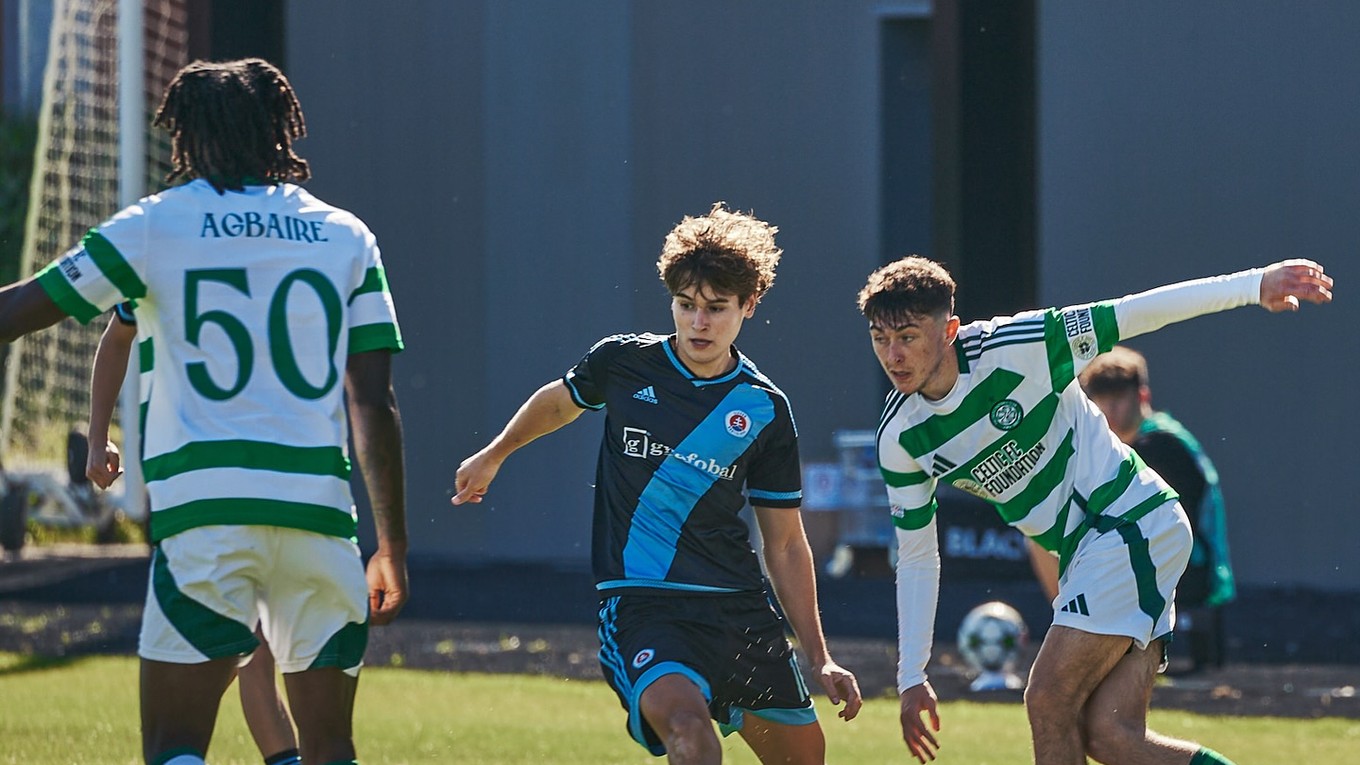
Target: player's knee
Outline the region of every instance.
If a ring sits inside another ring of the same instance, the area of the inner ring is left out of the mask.
[[[298,741],[304,762],[327,763],[355,759],[355,750],[352,738],[347,730],[335,729],[318,729],[306,730],[299,724]]]
[[[668,752],[673,755],[686,755],[693,756],[720,750],[720,745],[712,724],[707,716],[702,716],[689,709],[675,711],[668,715],[659,732]]]
[[[1100,762],[1118,762],[1120,757],[1140,748],[1146,736],[1146,728],[1116,716],[1105,716],[1095,717],[1085,716],[1083,720],[1083,734],[1088,756]]]
[[[1078,716],[1079,711],[1074,705],[1071,693],[1049,682],[1032,677],[1024,692],[1024,703],[1027,714],[1032,723],[1049,722],[1069,723]]]
[[[352,742],[328,742],[324,744],[315,744],[310,747],[305,743],[299,744],[303,762],[314,762],[327,763],[348,762],[357,758]]]
[[[701,715],[691,710],[682,709],[673,711],[666,717],[665,726],[669,735],[674,737],[701,738],[714,735],[711,722],[706,715]]]
[[[175,722],[163,716],[144,716],[142,731],[143,754],[147,762],[164,762],[193,763],[196,756],[200,763],[212,737],[213,726],[200,720]],[[188,757],[188,759],[173,759],[177,757]]]
[[[1031,677],[1023,693],[1023,702],[1027,713],[1031,718],[1037,713],[1044,713],[1049,709],[1054,696],[1044,684]]]

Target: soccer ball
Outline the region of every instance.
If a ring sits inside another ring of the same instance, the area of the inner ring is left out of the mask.
[[[1027,639],[1027,628],[1018,611],[1009,605],[999,601],[992,601],[977,606],[966,615],[959,628],[957,643],[960,653],[974,673],[1007,673],[1013,670],[1020,652]]]

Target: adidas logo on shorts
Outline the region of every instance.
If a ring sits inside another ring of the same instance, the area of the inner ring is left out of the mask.
[[[653,404],[658,404],[658,400],[655,393],[653,386],[648,386],[633,394],[632,398]]]
[[[1089,616],[1089,611],[1084,593],[1077,596],[1060,609],[1061,612],[1066,612]]]

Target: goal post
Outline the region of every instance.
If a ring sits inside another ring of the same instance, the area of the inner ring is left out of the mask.
[[[150,129],[151,110],[175,72],[188,61],[188,0],[55,0],[38,117],[39,128],[19,272],[20,278],[29,277],[79,243],[85,232],[157,185],[169,167],[169,141]],[[0,397],[0,450],[7,470],[65,470],[67,434],[88,422],[90,370],[106,320],[101,318],[83,326],[71,318],[13,344],[6,358],[3,393]],[[135,357],[130,363],[113,430],[121,435],[126,479],[121,503],[126,514],[139,518],[145,511],[142,485],[138,472],[138,377]]]
[[[147,154],[146,132],[148,123],[145,67],[143,0],[118,0],[119,74],[119,208],[131,205],[146,194]],[[140,460],[141,446],[141,428],[122,426],[123,469],[124,473],[121,506],[125,514],[140,519],[148,509]],[[135,359],[129,359],[120,395],[119,410],[122,422],[133,419],[128,413],[140,413],[140,366]]]
[[[110,2],[55,0],[38,117],[38,133],[19,270],[21,278],[32,275],[80,239],[83,229],[116,211],[117,180],[113,173],[117,144],[116,123],[111,120],[115,104],[107,74],[116,72],[116,38],[112,30],[113,8]],[[88,409],[88,371],[98,339],[98,329],[67,319],[45,332],[14,342],[7,357],[4,398],[0,413],[0,437],[8,470],[35,463],[51,463],[64,456],[66,432],[78,423],[77,410]],[[85,384],[79,383],[83,368]]]

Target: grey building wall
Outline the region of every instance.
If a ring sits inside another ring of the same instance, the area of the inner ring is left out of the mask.
[[[1197,319],[1129,342],[1149,356],[1155,405],[1172,412],[1200,437],[1222,474],[1234,561],[1240,581],[1257,584],[1301,584],[1349,590],[1360,589],[1360,562],[1354,552],[1360,525],[1352,487],[1341,479],[1354,474],[1354,450],[1348,440],[1360,425],[1354,398],[1360,382],[1360,351],[1351,330],[1360,322],[1360,303],[1349,297],[1359,273],[1356,245],[1360,238],[1360,156],[1354,145],[1360,130],[1360,59],[1354,52],[1360,33],[1360,5],[1343,0],[1303,3],[1225,0],[1098,3],[1048,0],[1039,4],[1039,122],[1041,302],[1063,304],[1121,295],[1176,280],[1236,270],[1290,257],[1314,257],[1337,279],[1337,303],[1291,315],[1271,315],[1255,307]]]
[[[299,92],[312,134],[299,148],[314,163],[313,191],[362,215],[379,237],[409,348],[394,367],[406,427],[410,520],[415,553],[472,560],[553,559],[579,566],[588,558],[594,462],[604,417],[594,414],[526,448],[509,460],[483,505],[448,506],[457,465],[495,433],[533,389],[565,372],[600,337],[619,331],[670,331],[669,302],[653,266],[664,235],[684,214],[701,214],[717,199],[777,223],[785,254],[775,286],[738,343],[792,397],[806,459],[832,458],[831,431],[874,424],[884,387],[853,303],[854,294],[877,262],[878,23],[895,10],[870,2],[838,3],[417,2],[386,3],[295,0],[288,5],[287,69]]]
[[[717,198],[777,222],[786,253],[777,284],[738,342],[793,398],[806,459],[829,459],[833,429],[872,425],[883,388],[851,299],[880,256],[880,46],[883,20],[929,7],[927,3],[699,1],[687,3],[295,0],[288,4],[288,68],[303,101],[312,135],[300,147],[315,165],[314,191],[361,214],[380,237],[410,348],[396,363],[397,385],[406,420],[411,522],[415,552],[470,560],[553,559],[580,566],[588,557],[591,487],[602,417],[595,415],[526,448],[508,463],[485,504],[454,509],[447,504],[458,462],[487,440],[537,386],[563,373],[597,338],[619,330],[668,330],[667,300],[652,267],[664,233],[684,214],[702,213]],[[1132,341],[1152,362],[1156,404],[1176,414],[1204,440],[1224,476],[1237,574],[1245,582],[1360,589],[1360,571],[1351,552],[1360,524],[1342,483],[1350,456],[1342,436],[1358,429],[1356,343],[1341,330],[1360,319],[1345,290],[1354,277],[1359,159],[1348,142],[1360,132],[1360,103],[1347,88],[1360,74],[1352,43],[1360,29],[1360,7],[1346,2],[1085,3],[1049,0],[1039,5],[1039,304],[1056,305],[1106,297],[1298,255],[1318,257],[1341,283],[1338,304],[1285,317],[1250,308],[1188,322]]]

